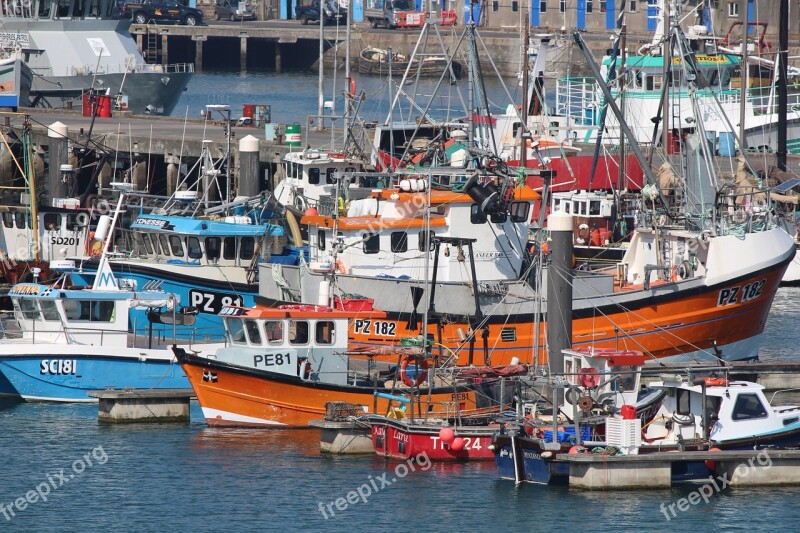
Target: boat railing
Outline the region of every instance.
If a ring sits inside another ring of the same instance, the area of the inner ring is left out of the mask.
[[[162,73],[167,74],[190,73],[194,73],[194,64],[188,63],[164,64],[166,65],[141,63],[136,65],[132,68],[124,63],[117,64],[104,64],[96,68],[96,65],[74,65],[67,67],[69,75],[77,76],[97,74],[138,73]],[[31,67],[32,72],[37,76],[48,77],[58,75],[54,72],[52,67]]]
[[[754,187],[727,185],[722,187],[717,195],[716,210],[715,208],[716,225],[721,235],[750,233],[767,229],[773,225],[770,203],[769,191]]]
[[[574,121],[576,125],[582,125],[586,126],[595,124],[599,107],[599,93],[595,79],[591,77],[569,77],[558,79],[556,85],[556,106],[555,115],[563,115]]]

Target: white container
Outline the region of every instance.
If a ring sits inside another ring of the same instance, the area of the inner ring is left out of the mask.
[[[638,455],[638,449],[641,445],[641,420],[637,418],[635,419],[624,419],[620,417],[608,417],[606,420],[606,444],[618,447],[623,455]]]
[[[99,219],[95,232],[94,237],[95,241],[104,241],[108,233],[112,220],[110,216],[106,215],[102,215]]]
[[[247,225],[252,223],[251,219],[246,216],[227,216],[224,218],[224,222],[229,223],[236,224],[240,224]]]

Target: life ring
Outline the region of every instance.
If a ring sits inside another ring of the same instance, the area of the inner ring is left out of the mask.
[[[311,364],[307,358],[298,358],[297,365],[297,375],[303,380],[308,380],[311,374]]]
[[[337,260],[335,263],[335,269],[337,273],[342,274],[348,274],[348,270],[346,266],[341,260]]]
[[[581,388],[576,386],[570,386],[565,393],[565,400],[569,403],[573,405],[577,405],[579,401],[583,396],[583,392]]]
[[[89,215],[86,213],[80,213],[76,215],[76,225],[77,225],[81,227],[85,227],[89,225]]]
[[[300,211],[304,212],[307,208],[307,203],[306,199],[302,196],[296,194],[293,201],[294,207]]]
[[[598,371],[594,368],[589,367],[585,367],[578,370],[578,381],[580,385],[586,388],[594,388],[598,386],[600,382],[600,376]]]
[[[675,274],[678,280],[682,280],[691,277],[692,267],[688,261],[684,260],[676,269]]]
[[[706,387],[721,386],[726,386],[730,383],[726,378],[717,378],[705,377],[703,381]]]
[[[427,377],[428,371],[428,365],[427,358],[423,356],[412,355],[408,355],[403,360],[400,367],[400,376],[403,382],[408,386],[417,386],[424,382]],[[412,380],[409,376],[407,370],[410,364],[414,363],[416,370],[416,377]]]

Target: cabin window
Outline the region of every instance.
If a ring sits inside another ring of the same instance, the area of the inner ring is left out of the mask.
[[[220,256],[221,241],[219,237],[207,237],[205,240],[206,256],[208,260],[218,260]]]
[[[568,214],[572,212],[572,203],[568,201],[567,201],[563,203],[563,211]]]
[[[309,325],[308,321],[302,320],[291,320],[289,327],[289,342],[293,345],[303,345],[308,343],[309,339]]]
[[[241,239],[240,252],[239,257],[243,260],[250,260],[253,258],[255,246],[255,239],[252,237],[242,237]]]
[[[100,0],[89,0],[88,6],[88,11],[87,16],[92,17],[96,17],[100,16],[101,11],[100,10]]]
[[[161,255],[161,247],[158,243],[158,236],[154,234],[148,235],[146,232],[144,235],[145,240],[153,244],[153,251],[157,255]]]
[[[76,300],[63,300],[64,309],[67,320],[74,321],[113,322],[114,322],[114,301],[98,301]]]
[[[662,80],[662,75],[647,75],[645,79],[645,89],[649,91],[656,91],[661,90]]]
[[[283,326],[282,321],[266,321],[264,324],[265,334],[266,332],[266,338],[269,345],[281,345],[283,342]]]
[[[330,185],[335,184],[337,180],[338,173],[338,169],[334,168],[329,168],[327,169],[326,170],[326,183]]]
[[[24,318],[30,320],[38,320],[40,316],[36,301],[29,299],[20,299],[20,307]]]
[[[419,251],[425,251],[426,245],[426,241],[429,245],[429,249],[431,252],[434,248],[433,239],[434,235],[427,230],[423,230],[419,232],[418,241],[418,247]]]
[[[158,234],[157,237],[160,243],[160,247],[163,255],[167,256],[170,255],[170,248],[166,234]]]
[[[224,237],[223,258],[227,260],[236,260],[236,237]]]
[[[582,202],[575,202],[574,209],[574,213],[585,216],[586,214],[586,206],[585,202],[581,201]]]
[[[320,345],[329,345],[334,343],[334,321],[318,321],[316,324],[316,343]]]
[[[320,169],[315,167],[308,169],[308,183],[312,185],[318,185],[320,182]]]
[[[512,202],[510,206],[511,220],[515,223],[520,223],[527,222],[529,219],[530,204],[527,202]]]
[[[617,377],[612,381],[611,385],[613,391],[618,392],[632,391],[635,390],[636,382],[635,376],[636,371],[636,367],[630,367],[612,366],[608,369],[610,374]]]
[[[601,205],[599,200],[594,200],[589,202],[589,215],[592,216],[599,216],[601,211],[600,205],[601,207]]]
[[[363,237],[363,252],[366,254],[374,254],[379,252],[380,248],[380,238],[379,234],[365,234]]]
[[[472,204],[471,206],[470,219],[471,223],[476,224],[482,224],[487,222],[487,218],[485,214],[480,209],[479,204]]]
[[[39,2],[38,12],[39,18],[49,18],[50,14],[51,2]]]
[[[323,251],[326,249],[326,245],[325,234],[324,230],[319,229],[317,235],[317,246],[318,250]]]
[[[72,15],[72,17],[76,18],[80,18],[83,17],[84,13],[84,3],[80,1],[78,1],[73,4]]]
[[[145,239],[141,233],[135,230],[132,234],[133,245],[134,251],[137,255],[148,254],[152,253],[152,247],[148,248],[146,245]]]
[[[407,236],[406,232],[393,232],[391,235],[391,251],[395,253],[401,253],[406,252],[408,248],[407,243]]]
[[[43,218],[44,225],[47,230],[51,231],[55,231],[59,230],[61,226],[62,218],[60,214],[54,213],[46,213]]]
[[[736,421],[741,420],[746,420],[764,418],[768,417],[767,411],[761,402],[757,394],[741,394],[737,397],[732,414],[732,420]]]
[[[183,244],[179,236],[175,235],[170,235],[169,240],[171,248],[172,255],[179,257],[183,257],[184,253]]]
[[[22,212],[15,212],[14,216],[15,220],[15,224],[18,229],[25,229],[26,227],[26,220],[27,218],[26,213]]]
[[[257,321],[253,320],[245,320],[244,322],[245,328],[249,342],[253,345],[262,345],[261,335]]]
[[[189,259],[198,259],[202,258],[202,252],[200,244],[199,238],[195,237],[187,237],[187,250]]]
[[[69,17],[69,12],[70,0],[58,0],[57,8],[57,12],[56,14],[58,18]]]
[[[60,321],[60,316],[57,307],[56,302],[52,301],[42,300],[40,303],[43,316],[45,320],[52,321]]]
[[[685,415],[690,413],[690,398],[691,394],[690,391],[679,389],[677,391],[677,413]]]
[[[236,344],[246,344],[244,329],[242,324],[243,320],[239,319],[235,319],[231,318],[226,320],[230,337],[231,343]]]
[[[9,212],[4,212],[3,214],[2,212],[3,225],[7,228],[13,228],[13,213]]]

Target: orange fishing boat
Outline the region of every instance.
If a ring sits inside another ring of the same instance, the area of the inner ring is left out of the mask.
[[[358,313],[335,310],[326,306],[297,305],[271,309],[251,309],[227,306],[221,313],[225,323],[228,346],[206,357],[193,354],[177,347],[173,349],[195,392],[208,424],[216,426],[306,427],[310,420],[323,418],[327,402],[344,402],[361,406],[362,413],[390,413],[396,417],[446,416],[460,409],[464,413],[485,412],[497,404],[483,394],[479,396],[468,381],[446,381],[429,373],[428,362],[422,346],[393,347],[387,350],[369,352],[352,350],[347,335],[348,323]],[[425,398],[424,408],[418,397],[422,394]]]

